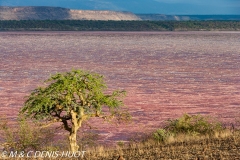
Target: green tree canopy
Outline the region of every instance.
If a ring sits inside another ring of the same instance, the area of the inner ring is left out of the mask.
[[[95,73],[91,73],[87,71],[77,70],[73,70],[73,71],[60,74],[61,73],[51,76],[48,80],[44,81],[47,83],[46,87],[40,87],[36,89],[28,96],[20,113],[32,118],[39,120],[55,121],[62,122],[64,126],[64,129],[70,132],[69,138],[71,151],[78,151],[78,146],[76,142],[76,137],[77,131],[81,126],[83,121],[84,121],[91,117],[102,117],[106,119],[107,115],[103,115],[102,108],[104,107],[108,107],[111,116],[119,111],[120,107],[123,106],[123,102],[118,99],[125,95],[125,91],[120,91],[118,90],[114,91],[110,94],[105,93],[107,88],[103,76]]]

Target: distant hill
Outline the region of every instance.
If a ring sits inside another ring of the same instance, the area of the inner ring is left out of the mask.
[[[196,20],[240,20],[240,15],[172,15],[154,14],[137,14],[138,17],[143,20],[156,21],[161,21],[170,20],[179,21]]]
[[[6,7],[0,6],[0,20],[71,20],[122,20],[141,20],[136,15],[130,12],[126,12],[106,11],[102,11],[82,10],[73,10],[65,8],[55,7]]]
[[[29,6],[25,7],[14,7],[0,6],[0,20],[112,20],[116,21],[127,20],[138,20],[161,21],[176,21],[199,20],[240,20],[240,15],[173,15],[153,14],[134,14],[130,12],[109,11],[87,10],[74,10],[65,8],[57,7],[33,7]]]

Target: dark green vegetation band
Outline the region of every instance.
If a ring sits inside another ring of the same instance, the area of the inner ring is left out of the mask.
[[[0,31],[212,31],[210,30],[218,31],[240,31],[240,21],[103,21],[81,20],[19,20],[21,21],[13,20],[2,20],[0,23]]]

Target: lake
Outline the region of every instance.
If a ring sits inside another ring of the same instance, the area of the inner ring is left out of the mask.
[[[90,124],[96,127],[95,130],[100,136],[100,141],[104,142],[110,142],[122,140],[124,141],[131,137],[140,135],[151,131],[162,125],[168,118],[176,118],[180,116],[184,113],[193,114],[203,114],[215,117],[226,124],[234,123],[240,115],[240,32],[0,32],[0,98],[1,106],[0,115],[6,115],[9,120],[15,121],[19,110],[28,94],[34,89],[39,86],[52,74],[59,72],[69,71],[72,69],[82,69],[92,71],[104,75],[110,91],[116,89],[123,89],[127,91],[127,95],[124,101],[133,117],[133,122],[128,125],[120,124],[117,126],[113,124],[103,123],[99,124],[99,120],[91,120]],[[88,131],[88,126],[83,128]]]

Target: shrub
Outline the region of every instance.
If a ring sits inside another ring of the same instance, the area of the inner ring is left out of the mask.
[[[182,134],[188,136],[203,136],[207,135],[211,136],[217,133],[224,131],[224,129],[221,123],[213,120],[208,117],[200,115],[192,115],[184,114],[184,115],[177,119],[172,120],[168,120],[168,122],[164,128],[164,129],[161,128],[157,130],[152,134],[152,138],[156,141],[160,142],[164,142],[170,138],[171,137],[176,137],[182,135]]]
[[[208,117],[200,115],[192,115],[184,114],[183,116],[177,119],[173,120],[169,120],[169,122],[165,128],[167,130],[175,134],[184,133],[182,134],[197,135],[212,135],[216,132],[218,132],[223,131],[223,127],[221,123],[213,120]]]
[[[47,128],[41,128],[40,124],[34,123],[36,124],[30,124],[23,118],[19,118],[16,126],[12,127],[9,125],[7,120],[1,120],[0,125],[0,130],[2,131],[2,135],[5,141],[3,145],[5,151],[25,151],[34,150],[32,151],[40,150],[44,147],[46,147],[52,141],[48,141],[54,137],[54,131]]]
[[[122,147],[124,147],[125,144],[124,141],[118,141],[117,144],[117,146]]]
[[[157,131],[153,133],[153,137],[156,141],[161,142],[163,142],[169,137],[170,133],[164,129],[158,129]]]

